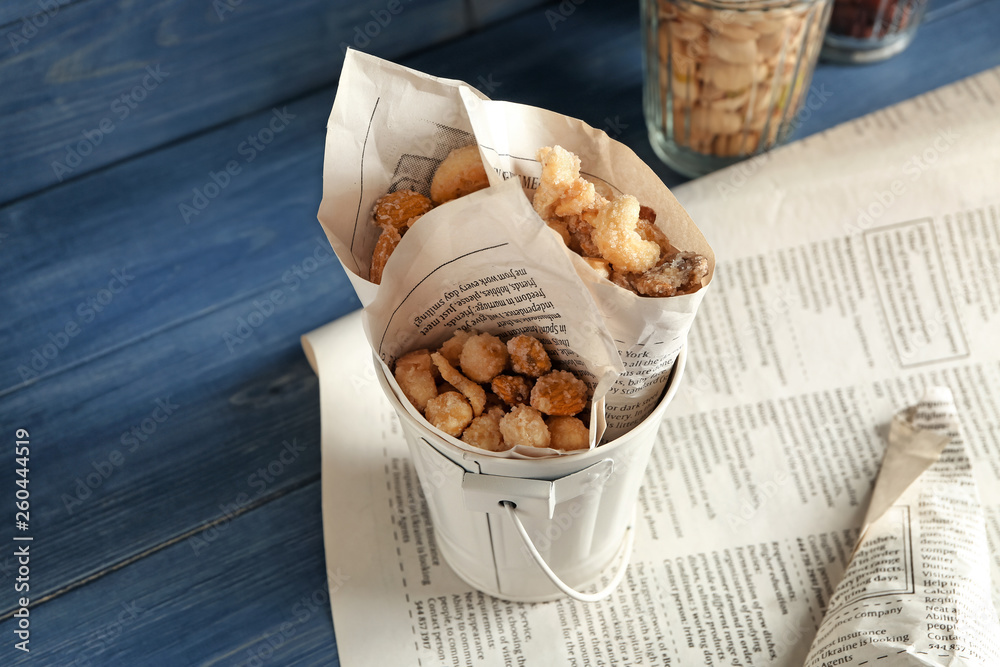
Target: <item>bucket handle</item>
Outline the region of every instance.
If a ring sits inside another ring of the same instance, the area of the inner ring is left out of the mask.
[[[596,602],[607,598],[619,585],[624,577],[630,558],[634,542],[634,531],[631,524],[627,526],[625,538],[615,559],[621,558],[621,562],[610,583],[604,588],[594,593],[583,593],[569,586],[559,578],[546,562],[533,543],[515,510],[516,506],[513,502],[505,500],[500,503],[511,519],[525,546],[535,562],[558,589],[570,597],[583,602]]]

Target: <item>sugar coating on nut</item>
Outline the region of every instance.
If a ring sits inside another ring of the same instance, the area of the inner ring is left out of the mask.
[[[485,390],[478,384],[467,378],[457,370],[439,353],[432,353],[431,358],[441,374],[442,379],[452,385],[467,398],[473,409],[475,416],[482,414],[486,403],[486,397]]]
[[[469,337],[462,348],[460,356],[460,364],[463,374],[469,378],[479,383],[487,383],[503,371],[507,365],[508,359],[508,352],[506,346],[499,338],[487,333]]]
[[[579,418],[567,416],[546,417],[545,421],[550,433],[550,446],[555,449],[566,451],[589,449],[589,430]]]
[[[669,257],[665,263],[638,276],[633,276],[631,281],[638,293],[648,296],[663,297],[692,293],[701,287],[703,279],[708,276],[708,263],[706,258],[697,254],[682,252]]]
[[[585,257],[600,258],[602,253],[593,240],[593,226],[583,218],[579,216],[573,216],[566,219],[566,223],[571,235],[571,242],[570,247]]]
[[[441,204],[477,191],[488,186],[489,182],[477,145],[469,145],[452,151],[440,164],[433,177],[430,189],[431,198],[435,204]]]
[[[506,404],[510,406],[521,404],[528,404],[530,397],[530,392],[531,388],[527,380],[523,376],[507,375],[499,375],[492,379],[491,386],[493,393],[501,399]]]
[[[624,195],[617,198],[599,212],[591,224],[594,228],[593,241],[601,251],[601,255],[611,263],[617,271],[642,272],[655,266],[660,254],[660,247],[654,242],[644,240],[636,231],[639,219],[640,206],[636,198],[630,195]]]
[[[507,347],[512,367],[516,372],[533,377],[538,377],[548,372],[552,367],[551,360],[540,341],[532,337],[522,334],[508,340]]]
[[[504,440],[500,430],[500,421],[502,416],[492,412],[485,412],[474,419],[461,435],[462,441],[485,450],[497,452],[512,448]]]
[[[373,254],[369,277],[370,281],[376,284],[380,284],[382,279],[382,275],[387,261],[401,240],[401,236],[394,227],[388,226],[383,228],[375,247]]]
[[[429,400],[426,406],[425,417],[433,426],[454,437],[458,437],[473,420],[473,410],[469,403],[463,395],[457,392],[446,392]]]
[[[540,412],[528,405],[517,405],[499,421],[499,428],[505,443],[511,447],[520,446],[546,448],[550,445],[550,433]]]
[[[443,344],[438,352],[454,367],[460,366],[460,358],[462,350],[466,342],[471,336],[476,334],[476,332],[471,332],[459,329],[455,331],[452,337]]]
[[[532,407],[547,415],[570,416],[578,414],[585,408],[588,397],[588,387],[584,382],[568,371],[554,371],[538,378],[531,392],[530,403]]]
[[[427,197],[412,190],[402,190],[384,195],[376,201],[373,211],[373,219],[375,224],[385,227],[390,226],[399,231],[406,227],[411,219],[421,216],[432,208],[433,204]]]
[[[394,377],[405,395],[416,408],[422,412],[426,407],[428,401],[438,395],[434,374],[434,368],[428,349],[413,350],[397,360],[395,366]]]
[[[541,148],[537,153],[537,157],[542,166],[542,170],[538,188],[532,202],[535,209],[544,220],[557,216],[579,215],[584,209],[593,206],[597,195],[593,184],[580,177],[580,162],[579,157],[559,146]]]

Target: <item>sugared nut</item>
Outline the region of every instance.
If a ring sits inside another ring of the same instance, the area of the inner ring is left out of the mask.
[[[568,371],[554,371],[539,378],[532,389],[530,403],[534,408],[547,415],[564,416],[571,416],[580,413],[586,406],[588,394],[588,387],[584,382]]]
[[[503,440],[499,424],[502,417],[491,411],[476,417],[464,431],[461,438],[463,442],[485,450],[496,452],[504,451],[512,447]]]
[[[465,342],[460,355],[460,363],[463,374],[478,383],[484,383],[489,382],[504,370],[508,361],[508,352],[504,342],[487,332],[476,336],[472,336]]]
[[[394,377],[405,395],[416,408],[422,412],[426,407],[428,401],[438,395],[434,374],[434,370],[429,351],[425,349],[420,349],[408,353],[397,360],[395,366]]]
[[[427,197],[411,190],[401,190],[384,195],[377,200],[373,212],[373,219],[375,223],[383,227],[391,226],[398,231],[403,231],[409,221],[413,218],[421,216],[432,208],[432,203]]]
[[[489,182],[477,145],[468,145],[454,150],[443,160],[434,174],[430,188],[431,198],[436,204],[444,203],[487,187]]]
[[[549,429],[551,439],[550,444],[551,448],[567,451],[589,449],[589,431],[579,418],[566,416],[546,417],[545,422]]]
[[[495,395],[499,397],[505,403],[510,406],[521,404],[527,404],[530,399],[530,392],[531,388],[526,379],[522,376],[510,375],[498,375],[492,380],[491,387]]]
[[[511,447],[518,446],[541,448],[548,448],[551,439],[549,431],[540,412],[528,405],[517,405],[499,421],[499,428],[505,443]]]
[[[464,396],[457,392],[446,392],[431,399],[427,402],[425,416],[433,426],[454,437],[458,437],[473,420],[473,411],[471,406]]]

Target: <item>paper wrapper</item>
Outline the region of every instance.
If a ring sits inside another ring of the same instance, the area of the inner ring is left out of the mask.
[[[540,147],[558,144],[580,155],[584,174],[607,192],[632,194],[657,212],[657,223],[677,248],[705,255],[714,271],[714,253],[667,188],[631,150],[580,121],[532,107],[490,101],[465,83],[432,77],[356,51],[348,52],[328,127],[324,173],[324,195],[318,218],[366,309],[366,332],[377,356],[389,369],[397,356],[411,349],[437,346],[459,329],[475,328],[505,338],[516,333],[530,333],[541,339],[555,360],[587,381],[593,390],[592,446],[623,434],[649,414],[658,401],[707,286],[692,295],[656,299],[640,297],[601,278],[561,242],[532,209],[529,198],[541,169],[534,157]],[[385,193],[408,188],[427,195],[436,167],[455,148],[478,143],[492,183],[488,189],[436,207],[408,231],[388,261],[379,287],[368,281],[372,253],[380,231],[370,220],[374,202]],[[506,286],[506,293],[484,290]]]
[[[1000,666],[1000,622],[991,601],[989,552],[984,515],[950,391],[937,386],[930,389],[917,407],[895,418],[890,430],[888,446],[859,543],[844,576],[834,593],[804,666],[829,667],[854,664]]]

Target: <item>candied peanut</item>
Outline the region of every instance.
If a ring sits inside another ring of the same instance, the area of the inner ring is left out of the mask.
[[[421,216],[432,208],[433,204],[427,197],[412,190],[401,190],[384,195],[376,201],[373,211],[373,219],[375,224],[385,227],[393,227],[399,232],[404,232],[411,219]]]
[[[636,198],[630,195],[624,195],[617,198],[599,212],[592,223],[594,230],[592,236],[594,242],[601,251],[601,256],[611,262],[616,270],[636,272],[646,271],[656,265],[660,254],[660,247],[655,243],[643,240],[636,230],[638,224],[640,206]]]
[[[469,403],[463,395],[457,392],[446,392],[429,400],[426,407],[425,417],[432,425],[451,436],[458,437],[473,420],[473,410]]]
[[[447,359],[450,364],[455,367],[460,366],[460,356],[463,348],[467,340],[476,333],[459,329],[455,331],[452,337],[443,344],[439,350],[440,354]]]
[[[589,430],[579,418],[567,416],[556,416],[545,418],[551,437],[550,445],[552,448],[565,451],[589,449]]]
[[[576,415],[585,408],[588,397],[588,387],[584,382],[568,371],[554,371],[538,378],[531,392],[530,405],[546,415],[566,416]]]
[[[570,247],[585,257],[590,257],[601,258],[601,252],[592,239],[593,229],[590,223],[578,216],[573,216],[566,219],[568,229],[570,233],[572,241]]]
[[[407,399],[421,412],[425,410],[428,400],[438,395],[438,391],[435,381],[432,361],[428,349],[413,350],[396,360],[394,376]]]
[[[374,249],[370,271],[370,281],[376,284],[380,284],[386,262],[400,242],[401,238],[397,230],[393,226],[382,227],[382,231]]]
[[[687,252],[680,252],[671,256],[661,265],[638,276],[634,276],[631,282],[638,293],[646,296],[663,297],[690,293],[698,290],[702,285],[702,281],[708,274],[708,260],[703,256]]]
[[[489,183],[487,175],[480,156],[478,146],[474,144],[453,150],[441,163],[434,174],[430,188],[431,199],[437,204],[444,203],[487,187]]]
[[[505,369],[508,361],[508,353],[505,345],[500,339],[488,333],[484,333],[469,338],[463,347],[460,356],[460,362],[461,370],[465,376],[479,383],[489,382]]]
[[[491,412],[484,412],[483,414],[475,418],[465,430],[461,437],[462,441],[482,449],[496,452],[508,450],[512,447],[504,441],[499,425],[501,417]]]
[[[491,387],[493,391],[502,401],[508,405],[527,404],[530,398],[530,392],[531,388],[528,382],[524,377],[509,375],[497,375],[492,381]]]
[[[515,372],[537,378],[550,370],[552,366],[551,361],[541,342],[533,337],[521,334],[509,340],[507,346],[513,368]]]
[[[453,385],[467,398],[473,409],[476,417],[483,412],[486,402],[485,390],[478,384],[467,378],[457,370],[439,353],[431,353],[432,360],[437,367],[444,381]]]
[[[550,433],[540,412],[528,405],[517,405],[499,421],[499,428],[505,442],[509,447],[520,446],[543,448],[549,447],[550,442]]]

